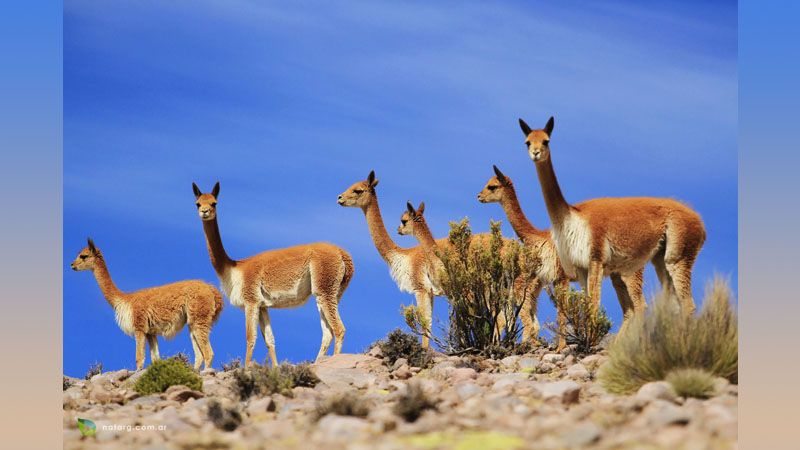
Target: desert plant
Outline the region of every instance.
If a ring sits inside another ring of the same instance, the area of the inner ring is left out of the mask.
[[[169,358],[169,359],[173,359],[178,361],[186,365],[191,367],[192,365],[190,361],[189,357],[186,353],[182,352],[178,352],[178,353]]]
[[[432,366],[433,360],[431,352],[420,344],[418,339],[415,335],[404,332],[399,329],[395,329],[387,335],[385,339],[379,341],[374,344],[380,348],[384,363],[391,368],[399,358],[405,358],[408,362],[410,366],[425,368]]]
[[[336,394],[326,398],[318,403],[316,410],[316,419],[318,420],[329,414],[334,414],[342,416],[365,417],[369,414],[370,409],[370,405],[367,400],[363,398],[353,391]]]
[[[236,408],[223,406],[218,400],[210,400],[208,407],[208,417],[217,428],[226,431],[234,431],[242,423],[242,417],[240,412]]]
[[[544,325],[556,338],[563,337],[568,345],[576,345],[575,350],[579,353],[592,353],[608,333],[612,325],[607,316],[605,309],[601,307],[595,309],[592,302],[583,291],[575,291],[570,289],[566,296],[548,290],[551,300],[558,311],[563,313],[565,320],[565,327],[560,327],[553,322]]]
[[[103,368],[103,364],[100,362],[95,362],[94,364],[90,366],[86,373],[84,377],[85,380],[89,380],[95,375],[102,373]]]
[[[134,390],[141,395],[147,395],[164,392],[169,387],[175,385],[184,385],[195,390],[202,391],[202,380],[196,372],[190,367],[178,359],[171,358],[167,359],[154,361],[139,378],[134,385]]]
[[[241,368],[241,359],[237,357],[231,360],[227,363],[223,363],[222,366],[222,370],[226,372],[235,370]]]
[[[524,298],[528,290],[527,282],[535,272],[536,262],[518,241],[504,244],[499,222],[490,222],[490,239],[473,242],[471,230],[467,218],[457,222],[450,222],[449,246],[437,249],[437,255],[443,264],[439,277],[441,287],[449,302],[449,325],[442,331],[443,337],[429,336],[444,352],[452,354],[475,353],[487,355],[487,351],[498,348],[515,349],[520,331],[518,320]],[[416,307],[410,306],[403,309],[406,322],[415,334],[422,334],[431,329],[430,324],[424,323]]]
[[[289,378],[293,387],[314,387],[321,381],[319,379],[311,368],[310,364],[306,362],[307,363],[300,363],[295,365],[287,363],[283,363],[278,367],[282,375]]]
[[[65,376],[62,376],[63,380],[63,390],[65,391],[75,383],[69,378]]]
[[[683,397],[708,398],[714,395],[715,389],[715,379],[710,373],[702,369],[688,368],[682,368],[670,371],[667,375],[665,380],[670,383],[677,394]]]
[[[271,367],[252,364],[251,366],[237,369],[233,371],[234,383],[234,387],[239,395],[240,399],[244,400],[254,395],[259,396],[269,395],[275,393],[291,396],[291,389],[294,387],[292,377],[279,367]]]
[[[714,376],[723,377],[736,384],[738,380],[738,336],[737,317],[732,303],[733,295],[726,281],[717,276],[707,287],[700,314],[692,315],[682,312],[674,299],[663,295],[655,299],[652,306],[643,314],[634,314],[625,330],[617,336],[608,348],[609,361],[599,369],[598,378],[608,391],[616,393],[630,393],[636,391],[643,384],[651,381],[664,380],[672,370],[688,368],[702,369]]]
[[[401,417],[408,422],[415,422],[422,414],[426,410],[435,410],[437,407],[437,402],[426,394],[422,388],[418,383],[409,383],[405,392],[401,394],[393,409],[395,414]]]

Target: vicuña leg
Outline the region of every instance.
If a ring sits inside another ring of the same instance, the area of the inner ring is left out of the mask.
[[[565,276],[554,282],[555,296],[559,305],[564,305],[568,299],[570,290],[570,280]],[[562,307],[557,306],[558,337],[557,352],[563,350],[567,345],[565,335],[567,324],[566,316]]]
[[[674,285],[677,297],[684,312],[691,315],[695,310],[695,306],[692,295],[691,284],[691,273],[693,261],[680,260],[672,263],[667,262],[666,267]]]
[[[261,305],[258,317],[259,323],[262,336],[263,336],[267,346],[270,360],[273,367],[277,367],[278,363],[275,346],[275,340],[267,307]]]
[[[151,363],[160,359],[160,355],[159,354],[157,336],[154,334],[149,334],[145,336],[147,336],[147,340],[150,350]]]
[[[633,314],[634,310],[634,305],[631,297],[629,293],[628,288],[623,280],[622,276],[618,273],[611,273],[610,278],[613,286],[616,292],[623,314],[623,326]]]
[[[201,350],[198,344],[194,334],[190,327],[190,339],[192,344],[194,356],[194,369],[199,370],[202,365],[204,358]]]
[[[334,354],[340,354],[345,334],[345,328],[338,311],[338,305],[336,296],[329,294],[317,294],[317,300],[324,314],[324,317],[330,327],[335,340],[334,349]]]
[[[517,283],[522,285],[516,289],[518,294],[517,298],[522,297],[523,304],[520,310],[520,319],[523,327],[522,342],[528,342],[535,344],[539,334],[539,324],[536,316],[538,303],[538,298],[541,292],[543,285],[538,278],[533,278],[525,287],[525,283]]]
[[[252,356],[254,349],[257,336],[256,335],[256,328],[259,322],[259,309],[257,304],[249,302],[245,304],[246,345],[245,364],[246,367],[251,365]]]
[[[630,274],[622,275],[622,280],[625,284],[629,295],[633,305],[633,312],[636,313],[644,312],[646,308],[646,301],[643,293],[644,273],[644,266],[642,268]]]
[[[595,311],[599,309],[601,298],[601,290],[603,275],[603,266],[601,260],[591,260],[589,266],[587,285],[587,289],[586,293],[591,300]]]
[[[419,291],[415,293],[418,313],[421,319],[424,323],[422,325],[423,329],[422,344],[423,348],[429,348],[429,335],[431,331],[432,317],[432,297],[429,292]]]
[[[213,361],[214,354],[209,339],[210,330],[204,326],[196,326],[192,333],[194,339],[198,348],[200,349],[204,363],[204,369],[210,369]],[[196,364],[196,369],[199,369],[199,365]]]
[[[320,322],[322,333],[322,339],[321,344],[316,360],[318,361],[322,356],[326,355],[331,343],[333,338],[333,334],[332,329],[325,316],[325,313],[322,305],[317,301],[317,307],[319,312],[320,318]]]
[[[137,331],[135,334],[136,352],[136,369],[137,371],[142,369],[144,364],[145,355],[146,337],[145,333]]]

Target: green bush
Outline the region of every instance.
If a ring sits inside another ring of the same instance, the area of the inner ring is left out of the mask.
[[[138,379],[134,385],[134,390],[141,395],[147,395],[164,392],[169,387],[175,385],[184,385],[195,390],[202,391],[202,381],[198,374],[194,372],[191,368],[178,359],[171,358],[153,362]]]
[[[389,367],[393,366],[397,359],[404,358],[408,361],[409,365],[414,367],[429,368],[433,363],[432,353],[427,349],[423,348],[416,336],[405,332],[399,329],[395,329],[387,335],[385,339],[373,344],[379,347],[383,356],[384,363]]]
[[[599,369],[598,378],[608,391],[616,393],[631,393],[647,382],[664,380],[672,370],[690,368],[701,369],[714,376],[723,377],[734,383],[738,383],[738,335],[737,316],[732,303],[733,296],[727,282],[717,277],[708,285],[700,314],[691,315],[681,312],[675,299],[661,295],[645,313],[633,315],[627,328],[615,338],[608,348],[609,361]]]
[[[677,394],[683,397],[708,398],[714,395],[715,387],[715,380],[713,376],[705,370],[692,368],[674,369],[668,373],[665,380],[670,383]]]
[[[437,407],[437,402],[429,397],[418,383],[409,383],[406,391],[399,398],[393,409],[396,415],[401,417],[408,422],[415,422],[422,414],[426,410],[435,410]]]
[[[318,420],[329,414],[334,414],[342,416],[365,417],[369,414],[370,409],[370,405],[367,400],[363,398],[356,393],[351,391],[334,395],[326,398],[318,403],[316,410],[316,419]]]
[[[93,376],[102,373],[103,368],[103,364],[100,362],[96,362],[96,363],[90,366],[85,375],[84,379],[87,380],[91,379]]]
[[[437,249],[437,255],[442,263],[442,270],[439,275],[440,285],[449,302],[449,323],[441,338],[430,333],[428,337],[446,353],[455,354],[474,353],[486,356],[509,352],[514,354],[521,330],[518,321],[523,299],[528,292],[529,286],[525,283],[517,284],[519,280],[529,280],[535,271],[537,263],[517,240],[507,244],[502,237],[499,222],[490,222],[491,233],[489,239],[474,240],[467,218],[459,222],[450,222],[449,246]],[[415,307],[409,305],[403,311],[406,322],[415,334],[427,334],[431,324],[426,323]]]
[[[608,333],[612,325],[608,318],[605,310],[602,306],[595,310],[593,303],[583,292],[570,289],[567,295],[561,296],[559,292],[550,297],[556,309],[564,315],[565,323],[563,329],[554,323],[548,323],[544,325],[556,338],[563,337],[568,345],[576,345],[576,351],[580,353],[590,353],[596,350],[601,341]]]

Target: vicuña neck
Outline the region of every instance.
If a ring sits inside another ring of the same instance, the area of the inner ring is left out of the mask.
[[[235,261],[229,258],[223,246],[217,220],[216,218],[203,222],[203,226],[206,238],[209,253],[212,265],[219,276],[224,274],[226,269],[235,265]]]
[[[536,168],[548,213],[554,226],[560,225],[568,215],[571,207],[564,198],[557,180],[552,164],[552,160],[549,156],[545,161],[540,162],[536,162]]]
[[[507,216],[512,227],[519,238],[524,242],[533,236],[541,234],[543,232],[536,228],[527,218],[522,210],[513,185],[509,184],[505,188],[505,192],[502,197],[501,204]]]
[[[414,223],[413,228],[413,233],[414,237],[418,240],[423,247],[427,248],[431,248],[435,246],[436,242],[424,217],[419,217],[418,221]]]
[[[112,307],[116,308],[117,304],[121,301],[124,294],[116,286],[111,277],[106,264],[102,255],[96,255],[95,258],[93,273],[102,292],[107,301]]]
[[[385,227],[381,214],[376,194],[373,193],[373,199],[368,205],[362,208],[368,223],[369,232],[378,251],[384,260],[388,262],[392,253],[397,252],[400,248],[390,237]]]

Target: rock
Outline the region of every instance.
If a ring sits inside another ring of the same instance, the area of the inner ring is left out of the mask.
[[[351,442],[367,436],[370,432],[372,428],[369,422],[365,419],[328,414],[318,422],[314,435],[317,440],[325,441]]]
[[[674,424],[685,425],[691,420],[691,415],[684,409],[664,400],[656,399],[648,406],[644,413],[648,423],[652,426],[657,427],[662,427]]]
[[[463,401],[471,397],[481,394],[484,391],[479,386],[472,382],[464,382],[455,386],[455,392],[462,402]]]
[[[547,362],[542,362],[537,366],[536,371],[538,373],[542,373],[544,374],[549,373],[556,369],[556,368],[555,364]]]
[[[194,399],[198,399],[204,397],[203,393],[189,388],[183,385],[173,385],[168,388],[164,393],[165,399],[175,401],[182,403],[186,401],[191,398]]]
[[[379,359],[383,357],[382,351],[379,345],[374,345],[366,354],[377,359]]]
[[[528,375],[523,373],[508,373],[495,378],[495,381],[492,386],[492,390],[497,391],[505,389],[512,388],[516,385],[521,382],[529,379]]]
[[[572,365],[568,367],[567,372],[567,377],[577,380],[586,380],[590,378],[590,373],[582,363],[578,363]]]
[[[104,381],[102,382],[93,382],[90,389],[89,396],[90,400],[100,404],[113,403],[118,403],[120,404],[124,402],[124,398],[113,386],[110,381]]]
[[[536,383],[535,388],[544,400],[550,400],[565,404],[570,404],[578,402],[580,391],[580,385],[573,381],[567,380],[560,380],[562,381]]]
[[[319,368],[338,369],[355,368],[360,363],[375,361],[376,358],[363,354],[352,354],[340,353],[340,354],[327,357],[311,365],[315,369]]]
[[[392,376],[397,379],[404,380],[408,379],[413,375],[411,371],[407,365],[404,364],[392,372]]]
[[[520,358],[517,362],[517,367],[522,371],[533,371],[537,369],[540,364],[540,360],[533,357],[527,356]]]
[[[325,384],[334,389],[347,389],[351,386],[357,389],[364,389],[374,384],[377,379],[376,375],[366,370],[352,368],[339,368],[319,367],[315,369],[316,376]]]
[[[657,399],[664,400],[671,402],[675,402],[677,395],[672,387],[667,381],[658,381],[654,382],[650,382],[643,385],[636,393],[636,398],[641,401],[646,403]]]
[[[606,357],[602,355],[598,354],[593,354],[585,357],[580,360],[581,364],[583,364],[586,368],[590,369],[594,369],[598,367],[605,361]]]
[[[517,355],[513,355],[504,358],[500,361],[501,365],[507,368],[513,369],[516,367],[517,363],[520,358],[521,357]]]
[[[574,447],[581,448],[594,443],[601,438],[602,430],[597,425],[589,421],[584,421],[572,427],[565,433],[561,436],[564,442],[568,447]]]
[[[408,362],[406,358],[398,358],[389,370],[394,371],[405,365],[406,366],[408,366]]]
[[[575,356],[572,354],[568,354],[564,359],[564,363],[566,366],[570,366],[574,364],[575,362]]]
[[[715,395],[720,395],[724,394],[728,392],[728,388],[731,384],[727,378],[721,377],[716,377],[714,381],[714,389]]]
[[[552,354],[546,354],[542,357],[542,361],[545,362],[554,364],[558,362],[560,362],[564,360],[564,355],[560,354],[556,354],[550,353]]]
[[[452,369],[449,373],[450,380],[454,383],[458,383],[464,381],[473,380],[477,378],[477,373],[474,369],[470,368],[463,367],[459,368]]]

